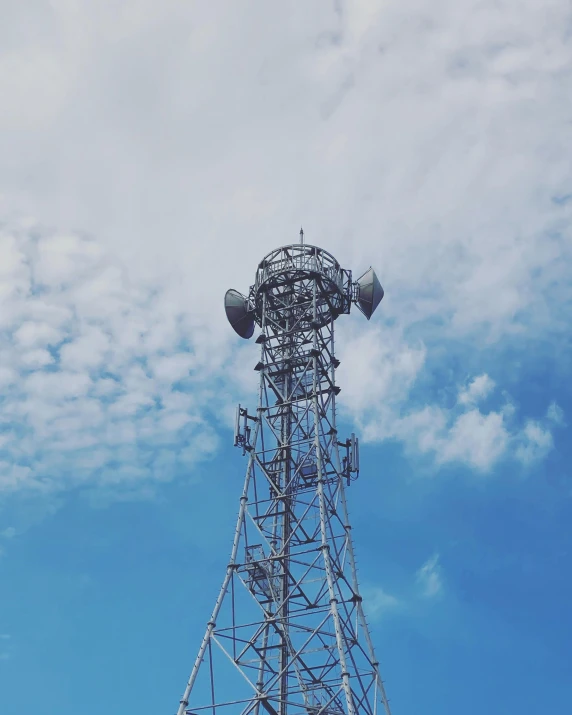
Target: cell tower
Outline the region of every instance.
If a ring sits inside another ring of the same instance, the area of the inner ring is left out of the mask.
[[[335,381],[334,323],[339,315],[349,313],[352,302],[369,319],[383,297],[382,288],[372,267],[353,283],[351,271],[343,269],[330,253],[305,243],[302,229],[299,243],[278,248],[267,255],[258,266],[255,281],[247,297],[232,289],[225,296],[226,315],[235,331],[243,338],[251,338],[257,325],[261,356],[254,369],[260,373],[258,407],[253,411],[237,406],[234,443],[248,459],[232,549],[224,580],[178,710],[178,715],[262,715],[376,715],[379,703],[391,715],[365,617],[356,572],[345,490],[359,474],[358,440],[354,435],[340,442],[336,425],[335,399],[340,390]]]

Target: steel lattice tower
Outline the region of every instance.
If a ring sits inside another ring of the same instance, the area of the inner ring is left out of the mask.
[[[359,473],[358,441],[354,436],[340,443],[336,426],[336,396],[340,389],[335,383],[334,322],[339,315],[349,313],[353,301],[369,320],[384,293],[372,268],[356,281],[327,251],[303,243],[303,231],[300,243],[273,250],[258,266],[255,283],[246,297],[231,289],[224,298],[227,317],[238,334],[249,339],[258,325],[261,357],[255,368],[260,374],[258,406],[254,413],[238,406],[234,442],[249,457],[231,554],[222,586],[177,714],[280,715],[375,715],[381,702],[387,715],[391,715],[365,617],[357,579],[345,489]]]

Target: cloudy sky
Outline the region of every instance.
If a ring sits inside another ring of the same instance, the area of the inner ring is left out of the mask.
[[[240,342],[226,323],[221,298],[229,286],[246,292],[261,256],[280,244],[296,241],[299,229],[357,273],[374,264],[387,295],[370,324],[358,313],[338,322],[342,424],[362,436],[362,474],[349,495],[366,606],[394,715],[481,715],[564,709],[572,697],[571,555],[572,479],[570,475],[572,246],[572,11],[567,0],[408,0],[309,1],[200,0],[0,0],[0,711],[18,715],[29,700],[45,714],[174,713],[226,565],[244,464],[232,448],[231,421],[235,403],[255,400],[256,346]]]

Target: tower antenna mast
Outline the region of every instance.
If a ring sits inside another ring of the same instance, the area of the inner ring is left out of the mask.
[[[387,715],[391,713],[365,617],[355,568],[354,551],[346,502],[346,489],[359,474],[359,444],[355,434],[340,442],[336,421],[336,398],[340,389],[334,380],[339,361],[335,356],[334,323],[354,305],[369,319],[383,297],[383,290],[372,267],[356,281],[325,249],[305,244],[301,228],[300,243],[284,246],[269,253],[258,265],[255,281],[246,297],[232,288],[225,295],[225,310],[232,327],[243,338],[251,338],[257,330],[256,344],[260,345],[258,406],[252,412],[239,404],[236,413],[234,443],[248,460],[230,558],[223,583],[177,711],[180,715],[377,715],[379,702]]]

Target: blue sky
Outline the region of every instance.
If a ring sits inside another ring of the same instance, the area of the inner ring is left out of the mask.
[[[558,448],[545,464],[525,477],[502,468],[479,483],[468,470],[455,468],[429,479],[414,475],[415,465],[396,445],[363,449],[362,475],[349,494],[358,554],[359,575],[370,605],[370,622],[395,711],[409,713],[424,708],[429,712],[525,712],[538,707],[563,708],[570,697],[569,603],[572,587],[566,565],[569,558],[570,485],[566,477],[566,448]],[[45,712],[120,712],[135,706],[141,712],[173,711],[213,603],[226,562],[244,461],[230,446],[230,430],[224,448],[190,480],[181,473],[153,499],[98,505],[79,495],[68,496],[58,510],[8,541],[2,563],[2,627],[11,637],[3,640],[2,685],[3,712],[16,714],[31,680]],[[33,510],[21,504],[20,513],[34,519]]]
[[[374,264],[387,294],[370,324],[359,313],[339,321],[338,342],[341,423],[362,438],[362,474],[349,493],[360,579],[394,715],[565,711],[571,697],[570,460],[570,327],[572,286],[570,123],[571,11],[560,1],[439,0],[257,3],[130,0],[90,3],[0,0],[0,97],[0,552],[0,714],[15,715],[31,700],[48,715],[175,712],[226,566],[245,464],[230,442],[235,404],[255,403],[257,347],[240,342],[226,322],[221,299],[229,286],[246,292],[260,258],[280,244],[296,241],[301,222],[308,242],[321,245],[358,274]]]

